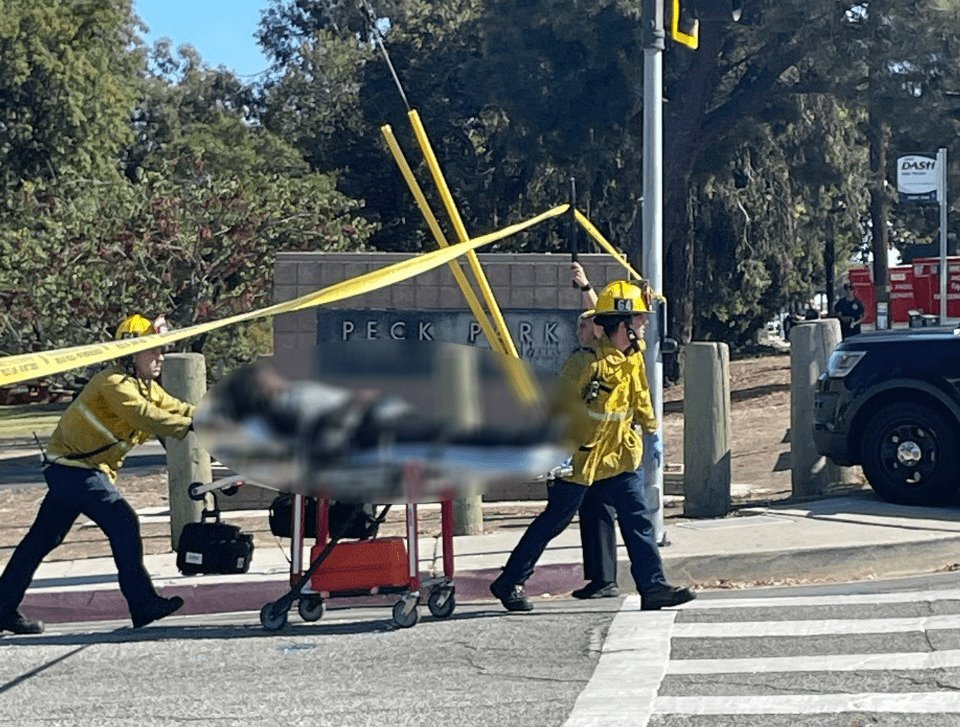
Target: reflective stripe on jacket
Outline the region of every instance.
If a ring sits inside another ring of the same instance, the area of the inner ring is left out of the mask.
[[[593,351],[582,349],[571,355],[561,371],[553,407],[568,417],[568,441],[576,448],[572,456],[573,475],[564,479],[578,484],[589,485],[595,481],[638,469],[642,459],[642,436],[634,429],[635,424],[645,432],[656,432],[657,425],[652,406],[643,358],[640,353],[625,354],[612,345],[605,335],[598,338]]]
[[[150,436],[184,438],[194,415],[194,406],[168,395],[156,381],[145,381],[132,376],[114,367],[97,373],[64,412],[49,442],[47,457],[57,464],[103,470],[113,481],[129,450],[148,440]]]

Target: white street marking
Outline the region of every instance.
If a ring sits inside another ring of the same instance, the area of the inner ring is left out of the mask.
[[[924,693],[879,693],[766,696],[657,697],[653,710],[658,714],[710,715],[799,714],[816,714],[850,712],[920,714],[951,714],[960,712],[960,692],[928,692]]]
[[[671,630],[677,611],[640,612],[640,596],[632,596],[625,599],[623,606],[612,622],[598,664],[587,686],[579,696],[564,727],[622,727],[625,714],[629,715],[631,726],[642,727],[648,722],[656,696],[663,678],[670,651]]]
[[[871,604],[882,604],[947,600],[960,600],[960,589],[944,589],[945,590],[910,591],[887,593],[810,596],[797,596],[758,598],[748,598],[698,599],[682,606],[682,610],[753,608],[771,608],[805,606],[825,606]]]
[[[837,635],[852,634],[883,634],[960,628],[960,614],[950,614],[920,617],[873,619],[846,619],[709,623],[676,623],[672,635],[676,638],[748,638],[752,637]]]
[[[902,670],[922,670],[960,667],[960,650],[945,650],[947,651],[874,654],[854,654],[750,658],[712,659],[684,659],[671,661],[668,665],[667,675],[696,674],[768,673],[799,672],[848,672]]]

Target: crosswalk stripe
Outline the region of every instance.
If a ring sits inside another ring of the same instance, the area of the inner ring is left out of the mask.
[[[803,715],[849,713],[960,715],[960,691],[842,693],[843,686],[835,686],[841,693],[755,694],[716,695],[716,684],[711,689],[716,696],[658,696],[663,678],[668,676],[697,675],[797,673],[823,674],[826,684],[843,684],[827,676],[832,673],[902,672],[960,668],[960,649],[924,652],[805,655],[737,658],[669,659],[673,639],[747,639],[755,637],[796,637],[859,634],[888,634],[960,629],[960,613],[912,617],[764,621],[684,622],[682,610],[773,608],[787,609],[808,606],[919,603],[960,599],[960,588],[906,592],[767,598],[701,599],[675,611],[640,613],[638,597],[626,598],[613,622],[594,675],[575,705],[564,727],[611,727],[622,724],[624,714],[629,714],[631,724],[646,725],[653,716],[770,715]],[[695,686],[695,679],[685,689]]]
[[[759,696],[659,697],[654,701],[654,714],[713,715],[802,714],[815,714],[853,712],[914,714],[960,713],[960,692],[927,692],[923,693],[881,693]]]
[[[625,715],[630,715],[631,724],[646,725],[663,677],[670,651],[671,628],[677,611],[640,612],[640,596],[632,596],[625,599],[623,607],[613,619],[596,668],[587,686],[579,696],[563,727],[621,727]]]
[[[683,659],[670,661],[667,667],[667,675],[802,672],[838,672],[923,670],[960,667],[960,650],[944,650],[946,651],[873,654],[850,654],[809,656],[714,659]]]
[[[803,636],[857,634],[883,634],[960,628],[960,613],[920,617],[865,619],[841,619],[785,621],[725,622],[718,623],[706,622],[674,623],[673,634],[674,638],[739,638],[781,636]]]
[[[698,599],[682,606],[680,610],[768,608],[806,606],[823,606],[870,604],[883,604],[948,600],[960,600],[960,589],[946,589],[942,590],[912,591],[886,593],[809,596],[797,596],[754,598],[738,598]]]

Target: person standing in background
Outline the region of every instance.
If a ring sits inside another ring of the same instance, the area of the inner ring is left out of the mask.
[[[850,283],[845,283],[843,288],[846,295],[835,303],[834,310],[840,321],[842,337],[844,339],[861,333],[861,324],[865,314],[865,307],[863,303],[855,294],[853,287]]]

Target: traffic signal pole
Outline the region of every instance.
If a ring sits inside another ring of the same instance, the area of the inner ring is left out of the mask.
[[[663,291],[663,137],[662,114],[662,60],[665,43],[663,0],[643,0],[643,140],[642,273],[655,291],[659,293]],[[666,325],[666,315],[650,315],[645,337],[646,349],[644,356],[653,410],[658,423],[661,442],[663,442],[663,369],[661,349],[661,327]],[[649,452],[644,452],[644,466],[647,501],[652,511],[652,521],[657,542],[665,545],[663,506],[663,461],[658,465]]]

